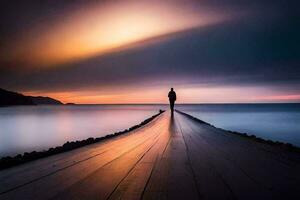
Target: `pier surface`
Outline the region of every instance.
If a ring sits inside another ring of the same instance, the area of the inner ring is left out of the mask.
[[[200,199],[300,199],[300,157],[299,153],[288,151],[278,147],[256,142],[250,139],[226,132],[195,120],[177,112],[172,118],[167,111],[148,124],[127,134],[71,151],[31,162],[23,165],[0,171],[0,199],[78,199],[82,200],[101,199]]]

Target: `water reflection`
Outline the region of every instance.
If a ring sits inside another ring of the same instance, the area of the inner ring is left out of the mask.
[[[170,112],[170,116],[169,131],[170,133],[174,133],[176,128],[175,125],[174,113]]]

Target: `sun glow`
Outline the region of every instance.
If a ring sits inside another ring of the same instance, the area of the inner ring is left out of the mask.
[[[123,46],[149,38],[191,28],[202,26],[224,20],[224,16],[209,15],[204,13],[197,12],[193,12],[188,8],[181,5],[160,3],[159,5],[142,2],[137,2],[133,1],[130,3],[116,3],[118,4],[107,3],[103,5],[94,6],[87,9],[79,9],[71,12],[49,27],[34,27],[18,41],[13,45],[13,55],[6,56],[24,63],[28,63],[31,65],[51,65],[104,53]]]

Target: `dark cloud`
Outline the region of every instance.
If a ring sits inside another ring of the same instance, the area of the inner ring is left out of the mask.
[[[206,6],[212,10],[221,8],[239,11],[252,10],[252,15],[208,27],[190,30],[164,37],[161,42],[147,42],[143,45],[74,63],[49,69],[20,70],[16,71],[3,67],[0,76],[0,84],[4,87],[25,90],[40,90],[67,89],[97,87],[143,84],[172,83],[197,83],[223,85],[229,84],[250,85],[272,85],[295,88],[300,86],[300,65],[299,37],[300,33],[299,14],[296,9],[297,3],[293,1],[225,1],[213,1],[203,1],[202,6]],[[66,7],[60,5],[58,9],[66,9]]]
[[[62,18],[66,12],[83,7],[89,4],[102,1],[88,0],[90,1],[78,0],[61,0],[57,1],[49,0],[28,0],[24,1],[14,0],[1,0],[0,5],[0,14],[1,22],[0,20],[1,28],[1,34],[7,36],[12,34],[15,35],[28,31],[34,26],[43,24],[45,20],[54,22]],[[51,24],[47,24],[44,26],[51,26]]]

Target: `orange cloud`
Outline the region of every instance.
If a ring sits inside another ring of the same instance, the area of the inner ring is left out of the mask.
[[[224,14],[210,14],[203,12],[196,12],[187,7],[175,2],[143,1],[124,1],[117,3],[107,3],[99,5],[93,5],[78,9],[63,15],[60,20],[54,23],[45,21],[43,26],[32,27],[24,36],[11,45],[11,49],[7,49],[7,58],[31,65],[51,65],[88,57],[97,54],[101,54],[126,45],[149,38],[191,28],[205,25],[215,23],[225,18]]]

